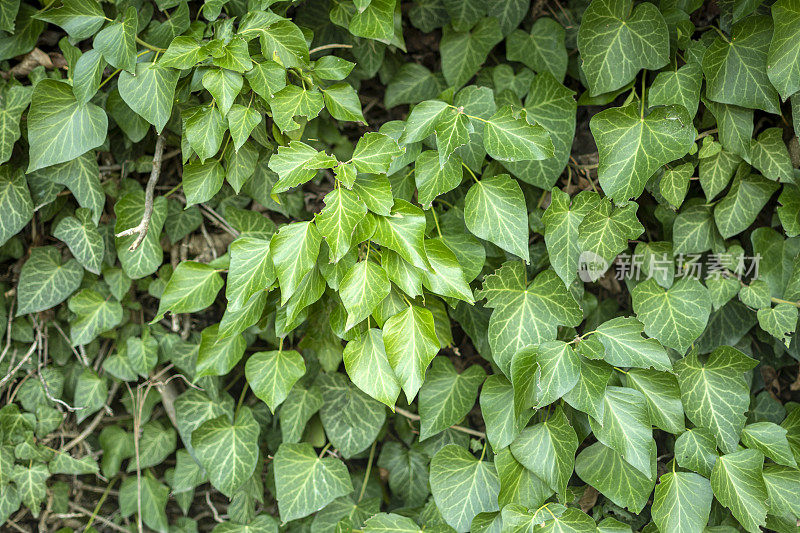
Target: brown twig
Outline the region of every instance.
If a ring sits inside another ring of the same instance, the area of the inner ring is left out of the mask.
[[[332,43],[332,44],[323,45],[312,49],[309,51],[309,55],[321,51],[331,49],[338,49],[336,48],[345,49],[349,49],[353,48],[353,45]]]
[[[466,427],[455,425],[449,427],[451,429],[465,433],[476,437],[486,439],[486,433],[482,432]],[[416,414],[401,408],[395,407],[395,412],[411,420],[418,421],[420,420],[420,416]]]
[[[153,159],[153,166],[146,187],[144,212],[140,223],[136,226],[115,234],[118,238],[137,234],[138,236],[130,246],[128,250],[133,251],[140,246],[147,234],[154,206],[154,190],[160,174],[163,154],[166,138],[164,135],[159,135],[156,142]]]

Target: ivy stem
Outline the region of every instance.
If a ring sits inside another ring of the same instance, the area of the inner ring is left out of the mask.
[[[466,169],[471,176],[477,185],[478,184],[480,183],[475,174],[466,164],[462,162],[462,166]]]
[[[314,48],[309,51],[309,55],[320,51],[332,49],[352,49],[354,45],[334,43],[331,43]]]
[[[321,459],[325,454],[326,451],[330,448],[331,444],[329,441],[323,448],[320,453],[318,457]]]
[[[372,445],[370,450],[367,467],[362,484],[359,496],[357,503],[358,503],[362,500],[365,493],[373,462],[374,456],[376,450],[377,440],[375,440]]]
[[[454,425],[449,428],[458,431],[480,438],[485,439],[487,434],[470,428]],[[395,412],[413,421],[420,421],[420,416],[416,414],[406,410],[399,407],[395,407]]]
[[[236,409],[234,415],[234,419],[238,414],[240,409],[243,404],[249,387],[245,379],[245,383],[241,392],[238,400]]]
[[[435,211],[435,209],[431,208],[431,212],[433,216],[435,224],[438,234],[440,238],[442,237],[442,233],[439,224],[438,217]]]
[[[106,79],[102,81],[98,87],[98,91],[101,88],[119,73],[121,72],[121,69],[117,69],[111,73]]]
[[[146,42],[137,36],[135,39],[137,43],[146,48],[154,52],[162,52],[166,50],[167,49],[160,48],[150,44]]]
[[[485,454],[487,446],[488,447],[486,442],[484,442],[479,460],[479,462],[483,461]]]

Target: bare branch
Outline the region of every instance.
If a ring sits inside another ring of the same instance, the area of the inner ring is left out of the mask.
[[[159,178],[161,169],[162,159],[166,138],[164,135],[159,135],[156,142],[153,159],[153,164],[150,176],[147,183],[145,194],[145,206],[142,218],[138,225],[116,234],[117,238],[133,235],[138,235],[134,242],[130,245],[129,250],[134,251],[140,246],[147,234],[154,206],[154,190]]]

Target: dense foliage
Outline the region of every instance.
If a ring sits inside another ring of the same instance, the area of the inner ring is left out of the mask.
[[[800,283],[800,0],[658,0],[658,4],[628,0],[48,0],[1,0],[0,7],[0,259],[3,265],[0,317],[0,527],[5,531],[69,531],[362,532],[660,532],[797,531],[800,518],[800,347],[796,339]]]

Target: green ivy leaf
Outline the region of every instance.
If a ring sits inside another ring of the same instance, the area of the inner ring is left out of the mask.
[[[544,17],[536,19],[529,33],[518,29],[513,31],[508,37],[506,43],[506,56],[509,61],[517,61],[521,62],[538,73],[548,72],[557,80],[563,80],[567,70],[568,56],[566,47],[564,42],[566,33],[562,25],[550,18]],[[514,2],[506,2],[510,4]]]
[[[368,448],[375,440],[384,423],[386,416],[385,407],[353,386],[345,375],[339,373],[319,374],[316,383],[322,392],[323,403],[320,409],[320,417],[327,436],[334,447],[339,450],[343,457],[348,458]]]
[[[549,418],[544,422],[525,428],[511,445],[510,449],[515,459],[546,483],[554,491],[562,495],[566,494],[567,484],[572,474],[575,461],[575,454],[579,443],[576,433],[559,405]]]
[[[486,122],[484,130],[484,146],[488,154],[496,160],[514,162],[519,161],[547,159],[554,156],[554,147],[548,131],[539,124],[531,124],[527,118],[527,113],[524,108],[517,117],[510,106],[503,106],[490,118]]]
[[[108,25],[95,36],[93,43],[94,49],[98,50],[109,64],[115,68],[127,71],[131,73],[135,73],[137,55],[135,39],[138,32],[138,20],[137,11],[134,6],[127,6],[121,20],[117,20]]]
[[[643,323],[645,332],[667,346],[675,349],[681,353],[685,353],[689,347],[704,331],[711,311],[711,300],[707,289],[698,281],[689,277],[684,277],[677,281],[669,290],[665,290],[657,284],[654,279],[649,279],[636,286],[632,293],[633,307],[638,319]]]
[[[654,5],[648,2],[643,3],[633,8],[633,0],[593,0],[584,13],[578,34],[578,47],[582,61],[582,68],[588,80],[589,87],[593,96],[619,89],[634,79],[640,69],[657,70],[668,63],[670,46],[667,26],[662,15]]]
[[[642,393],[637,390],[625,387],[610,386],[605,389],[603,417],[599,420],[589,419],[590,426],[597,440],[621,455],[625,461],[646,476],[650,477],[650,453],[653,440],[649,413],[645,397]]]
[[[727,239],[743,231],[750,226],[774,192],[778,189],[778,185],[760,176],[749,173],[745,166],[740,166],[727,195],[718,202],[714,209],[714,218],[718,229],[723,238]]]
[[[369,330],[360,337],[348,342],[344,349],[343,358],[347,373],[354,384],[370,396],[393,409],[400,391],[400,384],[388,360],[381,331],[373,328]]]
[[[771,10],[774,26],[774,31],[770,42],[767,60],[767,74],[771,83],[778,91],[783,101],[800,89],[800,67],[798,41],[800,37],[800,8],[796,3],[789,0],[783,0],[771,5]]]
[[[758,532],[765,524],[768,494],[761,473],[764,457],[758,450],[742,450],[719,457],[716,462],[711,477],[711,486],[715,496],[719,502],[730,510],[743,528],[750,532]]]
[[[160,300],[158,311],[151,324],[160,320],[168,310],[174,314],[195,312],[203,310],[212,304],[224,283],[217,269],[209,265],[192,261],[185,261],[180,263],[168,281]]]
[[[106,20],[102,8],[95,0],[65,0],[61,6],[36,15],[37,19],[55,24],[61,27],[73,38],[78,40],[87,38],[95,34],[102,26]],[[5,30],[11,32],[14,28]]]
[[[383,325],[383,339],[388,360],[400,383],[408,401],[412,401],[422,385],[427,368],[439,350],[439,343],[435,331],[434,319],[429,309],[412,305],[388,319]]]
[[[591,117],[590,126],[599,150],[598,179],[604,191],[618,204],[639,196],[648,180],[659,167],[688,153],[694,142],[695,132],[691,118],[685,108],[675,105],[655,108],[648,113],[644,111],[639,102],[635,101],[623,107],[607,109]],[[639,9],[651,5],[645,2]]]
[[[199,461],[206,471],[213,486],[222,493],[229,497],[248,480],[255,470],[258,458],[258,437],[260,429],[249,408],[243,405],[239,410],[233,423],[228,416],[223,416],[206,421],[192,432],[192,445]]]
[[[749,389],[744,380],[743,373],[755,366],[755,361],[733,348],[723,346],[713,351],[705,364],[701,364],[696,354],[692,353],[675,363],[675,372],[681,391],[681,396],[687,417],[697,426],[711,430],[719,446],[723,451],[732,452],[736,450],[740,433],[746,421],[744,414],[749,405]]]
[[[654,521],[660,530],[690,533],[702,533],[707,525],[711,509],[713,495],[710,482],[705,478],[697,474],[680,472],[670,472],[663,475],[655,489],[652,514]]]
[[[80,286],[84,273],[83,269],[75,259],[70,259],[62,263],[60,250],[52,246],[32,248],[29,258],[22,267],[17,288],[17,299],[18,303],[16,316],[47,310],[64,301]]]
[[[646,505],[655,485],[656,475],[656,448],[654,444],[651,448],[651,475],[646,475],[627,463],[618,453],[598,442],[582,450],[575,460],[575,472],[581,479],[595,488],[617,505],[627,508],[634,513],[639,513]]]
[[[125,479],[120,487],[119,502],[120,514],[125,517],[138,513],[140,497],[141,499],[142,520],[148,527],[158,531],[162,531],[168,529],[168,519],[166,513],[167,500],[170,492],[168,487],[155,479],[151,473],[145,473],[141,478],[141,484],[135,475]]]
[[[273,413],[286,399],[296,381],[304,375],[306,371],[305,363],[301,355],[292,349],[287,351],[275,351],[257,352],[251,355],[245,366],[245,373],[249,385],[258,398],[265,402]]]
[[[456,445],[450,444],[441,448],[431,460],[430,483],[434,500],[445,521],[458,532],[469,531],[472,520],[478,513],[498,510],[497,497],[500,488],[499,481],[494,464],[477,459],[465,449]]]
[[[46,79],[37,84],[33,92],[30,112],[28,114],[28,131],[30,146],[28,172],[75,159],[88,151],[101,145],[105,141],[108,122],[107,117],[100,107],[90,103],[80,104],[75,97],[69,85],[57,80]]]
[[[320,248],[322,238],[314,223],[309,222],[298,222],[283,226],[272,239],[270,247],[270,253],[281,289],[281,304],[285,304],[296,290],[304,276],[314,267]]]
[[[467,227],[475,236],[489,241],[529,262],[527,212],[523,195],[518,183],[506,174],[484,178],[471,187],[467,194],[465,201],[464,216]]]
[[[427,372],[425,382],[420,390],[419,407],[421,425],[420,432],[420,440],[424,440],[438,433],[459,422],[472,408],[477,398],[478,389],[485,379],[485,371],[477,365],[472,365],[461,373],[457,373],[451,362],[445,358],[438,358],[433,361],[431,369]]]
[[[164,58],[160,63],[137,63],[134,74],[124,71],[120,73],[118,84],[119,94],[128,106],[136,113],[153,125],[158,133],[162,132],[171,115],[175,92],[180,72],[163,66]]]
[[[682,406],[679,386],[674,374],[652,370],[632,368],[626,375],[626,381],[628,386],[642,393],[645,398],[651,424],[663,430],[673,434],[680,434],[685,430],[683,406]]]
[[[123,309],[119,301],[112,297],[105,297],[101,294],[91,289],[84,289],[70,298],[68,305],[70,310],[77,315],[70,323],[70,336],[73,346],[88,344],[100,334],[110,330],[121,324],[123,317]],[[80,413],[79,420],[83,417],[85,413]],[[105,402],[105,395],[101,400]]]
[[[475,74],[486,59],[492,48],[501,41],[503,37],[498,20],[492,17],[487,17],[476,21],[475,25],[464,29],[448,26],[444,28],[440,45],[440,52],[442,60],[442,72],[449,85],[458,88],[462,86]]]

